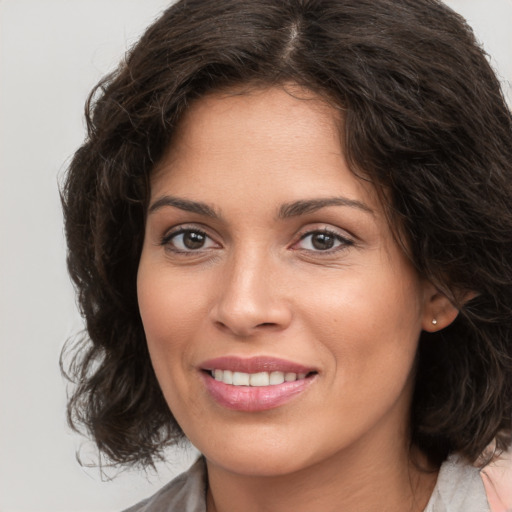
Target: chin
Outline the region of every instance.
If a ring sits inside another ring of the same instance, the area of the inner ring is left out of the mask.
[[[225,435],[221,442],[218,437],[214,442],[207,441],[195,445],[205,457],[209,463],[219,467],[228,472],[246,476],[261,477],[277,477],[293,474],[316,464],[323,459],[328,458],[332,451],[336,451],[335,447],[329,446],[325,447],[317,446],[311,440],[311,435],[300,435],[296,428],[294,433],[287,432],[283,429],[268,426],[267,428],[244,428]]]
[[[209,458],[208,454],[204,454],[208,462],[222,468],[226,471],[240,475],[258,477],[276,477],[289,475],[295,473],[308,466],[307,462],[296,456],[290,456],[279,453],[272,453],[262,450],[246,450],[248,451],[226,454],[222,454],[216,457],[217,454],[212,454],[213,456]]]

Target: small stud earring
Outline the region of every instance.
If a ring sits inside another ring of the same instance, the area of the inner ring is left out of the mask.
[[[432,318],[432,323],[433,325],[437,325],[438,322],[436,318],[434,318],[433,320]]]

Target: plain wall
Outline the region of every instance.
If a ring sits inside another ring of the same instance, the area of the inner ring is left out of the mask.
[[[0,512],[102,512],[119,510],[152,493],[173,475],[185,468],[194,456],[194,451],[169,453],[169,466],[161,467],[159,476],[126,472],[113,481],[105,481],[116,472],[105,468],[103,476],[97,468],[81,468],[76,461],[75,452],[80,449],[85,462],[94,460],[94,450],[91,444],[68,430],[65,419],[65,384],[59,372],[58,359],[63,342],[82,328],[65,265],[65,249],[57,181],[84,136],[83,107],[87,93],[102,75],[114,67],[126,49],[169,2],[162,0],[0,0],[0,490]],[[492,56],[492,63],[499,71],[508,95],[512,100],[512,0],[450,0],[448,4],[465,15]]]

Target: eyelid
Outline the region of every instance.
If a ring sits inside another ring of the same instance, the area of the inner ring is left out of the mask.
[[[295,241],[291,245],[290,249],[299,251],[310,252],[320,255],[328,255],[347,248],[356,244],[357,237],[349,233],[345,230],[328,225],[323,224],[314,227],[310,226],[303,228],[296,234]],[[218,241],[218,237],[209,233],[209,229],[197,224],[180,224],[170,228],[161,236],[157,245],[165,246],[169,246],[173,239],[181,234],[189,232],[196,232],[204,236],[212,242],[216,247],[209,247],[183,250],[169,247],[169,250],[179,254],[197,254],[201,252],[223,247]],[[310,249],[297,247],[300,242],[308,237],[320,233],[326,234],[331,236],[339,242],[337,246],[325,250],[317,249]]]
[[[167,230],[160,238],[158,245],[165,246],[174,253],[183,254],[195,254],[212,249],[221,247],[221,244],[217,241],[215,237],[210,234],[208,230],[196,224],[180,224]],[[218,247],[212,247],[200,248],[196,250],[192,249],[186,250],[182,250],[170,247],[172,240],[182,234],[188,232],[195,232],[201,234],[214,243]]]
[[[203,233],[214,240],[215,236],[210,235],[211,229],[201,223],[193,223],[182,222],[178,224],[176,224],[166,228],[160,238],[162,240],[170,238],[174,235],[178,234],[185,231],[196,231],[200,233]]]
[[[294,242],[291,248],[294,250],[312,252],[321,255],[328,255],[355,245],[356,241],[354,236],[350,235],[343,231],[343,235],[339,230],[333,227],[324,225],[320,227],[302,229],[298,234],[298,240]],[[340,242],[340,245],[330,249],[322,250],[318,250],[295,248],[300,242],[308,237],[319,233],[328,234]]]

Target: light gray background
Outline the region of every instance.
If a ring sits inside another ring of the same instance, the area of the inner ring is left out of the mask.
[[[169,454],[170,465],[160,468],[160,476],[125,472],[113,481],[104,481],[97,468],[81,468],[75,460],[75,451],[81,448],[85,461],[94,461],[94,447],[68,430],[65,421],[65,387],[58,368],[59,353],[64,341],[81,328],[81,320],[76,310],[73,292],[65,270],[65,252],[57,180],[84,135],[83,106],[87,93],[102,75],[114,67],[127,47],[134,43],[143,30],[168,4],[168,0],[0,0],[0,512],[106,512],[119,510],[152,493],[173,475],[185,468],[194,456],[193,450]],[[448,4],[466,16],[489,53],[504,82],[508,97],[512,100],[512,0],[449,0]],[[106,476],[114,476],[114,471],[105,469]]]

